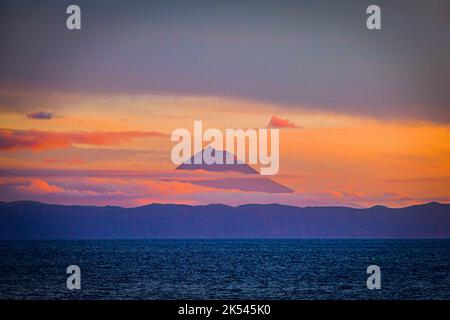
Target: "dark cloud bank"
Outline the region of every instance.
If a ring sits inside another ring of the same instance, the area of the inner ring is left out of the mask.
[[[375,1],[382,7],[382,30],[370,31],[365,28],[365,8],[374,1],[152,1],[79,1],[82,12],[82,31],[68,31],[65,27],[67,1],[3,1],[0,5],[0,34],[2,45],[0,56],[0,88],[7,90],[70,92],[191,94],[228,96],[275,103],[292,108],[301,106],[313,109],[384,118],[415,119],[449,122],[450,46],[449,37],[450,1]],[[17,109],[17,102],[0,99],[2,108]]]

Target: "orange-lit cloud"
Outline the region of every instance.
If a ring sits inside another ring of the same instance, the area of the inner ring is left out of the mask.
[[[78,144],[82,144],[98,146],[108,146],[117,144],[123,142],[127,142],[135,138],[158,137],[166,137],[167,135],[163,133],[154,131],[147,132],[139,131],[102,132],[99,131],[95,132],[73,131],[69,132],[53,131],[45,131],[36,129],[26,130],[0,129],[0,150],[5,150],[28,149],[38,150],[62,148],[66,148]]]
[[[287,119],[283,119],[276,116],[272,116],[267,126],[269,128],[291,128],[291,129],[295,128],[299,128],[300,127],[293,122]]]
[[[47,182],[43,180],[39,179],[31,179],[26,185],[20,186],[19,185],[18,189],[25,192],[26,193],[43,194],[54,193],[59,193],[64,191],[65,190],[55,185],[51,185]]]

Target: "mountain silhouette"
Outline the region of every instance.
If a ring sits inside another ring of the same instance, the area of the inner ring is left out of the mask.
[[[196,154],[182,164],[177,167],[176,170],[201,170],[217,172],[224,172],[228,171],[233,172],[237,172],[245,174],[258,174],[258,171],[248,165],[229,152],[215,149],[209,146]],[[210,154],[214,157],[222,159],[222,163],[218,164],[214,163],[212,164],[208,164],[203,161],[204,157],[206,158]],[[200,164],[196,164],[200,162]]]
[[[78,205],[74,206],[56,205],[25,201],[0,203],[0,239],[99,239],[194,238],[450,238],[450,204],[431,203],[395,209],[379,206],[363,209],[357,209],[345,207],[298,207],[275,204],[252,204],[233,207],[225,205],[203,205],[197,206],[166,204],[152,204],[135,208],[83,206]]]
[[[209,146],[196,154],[182,164],[177,167],[176,170],[203,170],[211,172],[222,173],[233,172],[243,174],[243,177],[239,177],[217,176],[209,179],[199,180],[191,180],[185,181],[192,184],[210,187],[215,189],[236,190],[247,192],[282,193],[291,193],[295,191],[265,176],[260,176],[258,171],[245,163],[229,152],[215,149]],[[222,163],[216,164],[217,163],[208,164],[203,161],[203,156],[209,156],[222,158]],[[246,177],[246,175],[251,175],[251,177]],[[194,162],[203,162],[198,164]]]

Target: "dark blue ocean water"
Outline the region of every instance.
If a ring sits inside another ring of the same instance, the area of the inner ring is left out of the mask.
[[[450,299],[450,240],[104,240],[74,241],[0,241],[0,298],[5,299],[215,299]],[[81,267],[81,291],[69,291],[66,287],[66,267],[73,264]],[[372,263],[381,267],[381,290],[368,290],[366,286],[366,267]]]

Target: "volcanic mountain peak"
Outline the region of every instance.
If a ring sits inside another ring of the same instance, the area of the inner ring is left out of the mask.
[[[215,149],[210,146],[195,154],[182,164],[177,167],[176,170],[201,170],[219,172],[223,172],[228,171],[237,172],[245,174],[258,174],[258,171],[248,165],[229,152]],[[221,163],[214,163],[210,164],[206,163],[205,159],[211,159],[216,158],[222,159]]]
[[[180,170],[203,170],[211,172],[233,172],[246,175],[258,175],[250,177],[239,177],[221,176],[210,179],[200,179],[190,180],[189,182],[196,185],[204,186],[216,189],[233,190],[239,190],[245,192],[283,193],[291,193],[295,191],[271,179],[259,175],[259,172],[245,163],[229,152],[215,149],[210,146],[196,154],[175,169]],[[212,159],[222,159],[221,163],[213,163]],[[205,159],[210,160],[212,161],[205,161]]]

